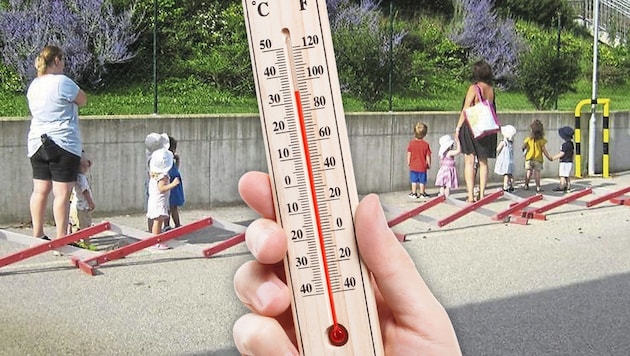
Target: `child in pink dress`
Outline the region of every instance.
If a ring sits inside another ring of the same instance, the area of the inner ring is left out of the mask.
[[[458,137],[455,137],[455,141],[450,135],[444,135],[439,140],[440,147],[438,152],[440,163],[440,167],[438,171],[435,184],[440,187],[439,195],[444,195],[448,197],[450,193],[450,189],[454,189],[458,188],[458,183],[455,165],[455,156],[461,152],[460,142]]]

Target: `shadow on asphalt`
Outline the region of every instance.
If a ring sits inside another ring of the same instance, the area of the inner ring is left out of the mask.
[[[464,355],[630,355],[630,338],[627,333],[630,328],[630,274],[621,274],[597,280],[540,292],[447,309],[455,327]]]

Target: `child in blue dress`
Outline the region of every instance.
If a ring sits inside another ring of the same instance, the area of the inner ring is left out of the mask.
[[[171,136],[169,136],[169,150],[174,154],[174,163],[169,172],[171,182],[178,178],[179,184],[170,191],[169,204],[169,209],[170,217],[173,221],[175,227],[181,226],[181,223],[179,209],[185,202],[183,186],[181,175],[179,170],[180,164],[180,157],[176,154],[177,144],[177,140]],[[170,226],[170,218],[166,223],[166,227]]]

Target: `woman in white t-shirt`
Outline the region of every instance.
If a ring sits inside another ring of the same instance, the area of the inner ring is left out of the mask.
[[[43,230],[44,220],[48,196],[52,190],[53,196],[53,213],[56,226],[56,239],[66,234],[69,216],[69,197],[76,182],[79,171],[82,146],[78,120],[78,108],[87,103],[87,97],[84,91],[73,81],[63,74],[65,66],[62,49],[55,46],[45,46],[35,61],[37,76],[30,84],[27,93],[28,105],[32,117],[28,134],[28,151],[33,173],[33,191],[30,201],[30,206],[34,237],[48,239]]]

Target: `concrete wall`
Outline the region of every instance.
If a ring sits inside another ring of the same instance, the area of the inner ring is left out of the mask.
[[[182,160],[181,169],[186,197],[186,208],[205,208],[240,203],[237,187],[238,178],[248,170],[266,170],[266,160],[258,115],[205,115],[203,116],[81,117],[81,127],[85,149],[92,157],[91,183],[97,207],[95,214],[118,214],[144,211],[144,194],[145,160],[144,137],[151,132],[167,132],[179,140],[178,151]],[[434,164],[429,173],[429,183],[434,182],[437,169],[438,140],[441,135],[453,133],[458,113],[448,112],[410,112],[406,113],[371,113],[347,114],[348,132],[359,194],[404,190],[408,189],[408,169],[406,165],[406,146],[412,135],[414,122],[423,121],[429,126],[428,140],[434,153]],[[4,158],[0,170],[0,223],[29,222],[30,218],[28,204],[32,186],[30,163],[26,156],[25,139],[29,124],[28,120],[0,119],[0,157]],[[515,140],[517,148],[527,135],[529,124],[533,118],[540,118],[545,125],[548,151],[553,154],[558,152],[561,142],[556,130],[562,126],[574,124],[574,114],[569,112],[500,112],[501,123],[514,125],[518,130]],[[630,112],[613,112],[610,118],[610,171],[630,170]],[[582,116],[582,153],[585,170],[588,156],[588,121],[590,113]],[[596,146],[596,171],[602,170],[601,118],[598,123],[598,142]],[[516,179],[524,177],[524,161],[518,150],[515,155]],[[545,161],[543,176],[553,177],[557,176],[557,162]],[[459,181],[463,184],[463,156],[457,158]],[[490,180],[500,181],[500,177],[490,174]],[[490,160],[491,170],[495,160]],[[436,191],[430,184],[430,192]]]

